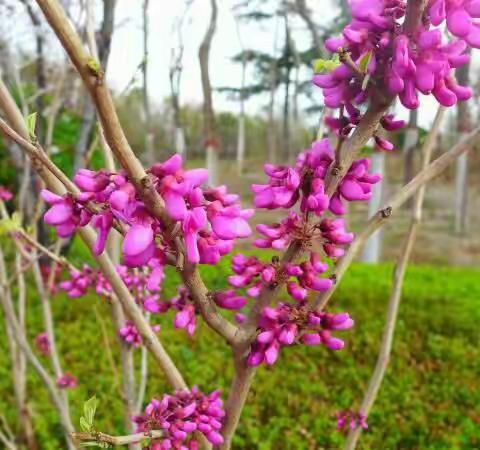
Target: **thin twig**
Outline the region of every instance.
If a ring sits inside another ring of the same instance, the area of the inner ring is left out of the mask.
[[[102,443],[106,443],[114,445],[126,445],[139,442],[146,439],[158,439],[164,436],[164,432],[155,430],[147,433],[138,433],[129,435],[121,436],[114,436],[99,432],[75,432],[71,433],[74,440],[81,441],[86,441]]]
[[[458,144],[431,163],[415,177],[396,194],[389,199],[384,205],[367,223],[366,227],[357,236],[348,249],[346,253],[334,268],[332,272],[332,277],[337,281],[330,290],[325,292],[318,296],[313,306],[318,310],[323,310],[335,291],[342,277],[354,259],[363,247],[368,238],[390,218],[409,198],[413,196],[420,187],[439,175],[454,161],[463,153],[470,150],[478,140],[480,136],[480,127],[478,127],[467,135]]]
[[[139,332],[142,338],[174,389],[186,389],[187,386],[183,378],[158,338],[144,318],[140,309],[136,304],[135,300],[117,272],[115,266],[107,254],[104,253],[100,255],[93,255],[111,286],[121,303],[124,310],[128,317],[132,320]],[[39,149],[23,138],[17,133],[4,121],[0,119],[0,128],[5,134],[13,139],[33,159]],[[58,194],[61,195],[65,192],[65,188],[56,176],[51,176],[52,172],[42,167],[35,167],[49,189]],[[79,229],[79,234],[90,250],[91,252],[96,240],[96,236],[94,230],[89,226]],[[54,172],[60,172],[64,178],[66,176],[47,158],[50,168],[53,164]],[[0,106],[4,111],[8,111],[1,102],[6,99],[0,95]],[[0,94],[2,92],[2,84],[0,81]],[[4,90],[3,93],[8,93],[8,91]],[[40,162],[46,160],[42,158]],[[13,101],[11,103],[16,106]]]
[[[426,188],[426,184],[423,184],[419,189],[415,198],[415,203],[412,212],[412,217],[409,229],[395,268],[393,281],[382,339],[380,345],[380,349],[376,365],[360,408],[361,412],[367,417],[376,398],[387,369],[390,358],[395,328],[402,292],[405,275],[409,260],[412,252],[421,218],[422,210]],[[432,152],[437,139],[440,127],[444,116],[445,108],[439,107],[434,123],[422,149],[422,170],[426,169],[430,161]],[[362,428],[358,427],[350,430],[346,441],[345,450],[354,450],[360,436]]]

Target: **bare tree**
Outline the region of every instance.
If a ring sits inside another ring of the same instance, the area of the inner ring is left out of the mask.
[[[206,158],[209,177],[208,181],[211,186],[217,185],[218,177],[218,161],[219,143],[217,139],[216,132],[215,116],[213,107],[212,90],[209,72],[209,60],[211,45],[216,29],[218,10],[216,0],[210,0],[211,8],[210,22],[207,30],[199,49],[199,60],[200,64],[202,88],[204,101],[203,104],[203,126],[204,144],[206,151]]]
[[[237,144],[237,166],[238,174],[242,175],[245,153],[245,114],[246,88],[245,84],[246,78],[247,61],[248,53],[246,52],[242,37],[239,18],[235,15],[234,15],[238,40],[241,50],[241,82],[239,96],[239,114],[238,121]]]
[[[277,148],[275,120],[275,107],[276,95],[278,84],[278,66],[276,57],[278,50],[279,20],[279,16],[276,13],[275,18],[275,29],[273,37],[273,54],[270,62],[269,85],[268,121],[267,148],[268,146],[268,159],[271,163],[275,163],[277,159]]]
[[[183,57],[184,53],[183,32],[183,26],[189,9],[193,0],[187,0],[185,8],[181,16],[176,19],[173,27],[173,31],[177,37],[177,46],[171,48],[171,53],[169,74],[171,98],[173,113],[173,134],[176,153],[186,156],[185,136],[182,122],[180,102],[180,89],[183,70]]]
[[[149,23],[148,16],[149,0],[144,0],[142,11],[143,20],[142,24],[143,32],[143,50],[142,73],[142,95],[144,118],[145,126],[146,130],[145,141],[146,159],[149,165],[153,165],[155,163],[154,140],[154,136],[152,128],[151,112],[148,88],[148,77],[149,55],[148,43],[149,35]]]
[[[456,165],[455,210],[455,232],[459,234],[463,235],[467,232],[468,224],[468,155],[465,153],[457,160]],[[469,103],[461,101],[457,103],[457,132],[461,138],[467,134],[472,130],[472,115],[470,109]],[[457,70],[457,79],[460,85],[468,86],[470,78],[470,62]]]

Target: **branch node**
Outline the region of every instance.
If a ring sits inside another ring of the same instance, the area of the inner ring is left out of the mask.
[[[390,206],[385,208],[380,211],[380,214],[382,218],[387,218],[391,216],[392,212],[392,206],[391,208]]]

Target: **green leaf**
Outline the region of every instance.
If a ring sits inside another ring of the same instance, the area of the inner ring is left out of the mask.
[[[82,430],[82,431],[86,432],[90,432],[92,427],[90,423],[88,423],[86,419],[84,417],[80,417],[80,426]]]
[[[359,62],[359,68],[362,73],[366,73],[369,65],[372,59],[373,55],[373,51],[371,50],[367,52],[361,57],[361,58]]]
[[[0,236],[4,235],[17,230],[21,229],[21,217],[19,213],[18,212],[14,212],[10,218],[5,218],[0,220]]]
[[[35,130],[36,126],[37,112],[33,112],[35,113],[29,114],[26,118],[26,126],[30,137],[33,141],[36,137]]]
[[[86,420],[86,421],[92,428],[96,410],[98,405],[98,401],[95,395],[92,397],[84,403],[84,407],[83,408],[84,412],[84,416]]]
[[[90,71],[94,74],[98,76],[100,76],[102,72],[100,63],[95,59],[93,58],[89,58],[87,61],[87,66]]]
[[[341,64],[339,59],[339,55],[335,54],[332,58],[333,59],[318,59],[314,60],[313,64],[314,68],[314,72],[318,74],[321,73],[331,72],[332,71]]]

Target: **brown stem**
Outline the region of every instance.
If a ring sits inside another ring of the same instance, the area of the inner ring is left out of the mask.
[[[161,438],[165,434],[161,431],[152,431],[148,433],[138,433],[129,435],[121,436],[114,436],[99,432],[75,432],[71,433],[74,440],[81,441],[86,441],[102,443],[106,443],[119,446],[133,444],[149,438]]]
[[[55,383],[33,352],[23,331],[16,317],[12,303],[4,285],[4,280],[0,280],[2,285],[0,289],[0,301],[11,332],[16,344],[25,355],[27,359],[42,380],[48,391],[52,401],[58,412],[61,423],[66,433],[68,446],[69,449],[75,449],[75,446],[70,439],[68,434],[74,430],[60,392]],[[0,248],[0,266],[4,267],[4,257]],[[0,269],[0,276],[6,273],[4,269]]]
[[[339,184],[362,148],[374,134],[382,118],[393,101],[393,97],[384,97],[377,101],[373,101],[352,135],[342,146],[341,158],[339,167],[332,167],[327,174],[325,182],[326,188],[326,194],[330,197],[335,193]],[[256,303],[250,312],[244,329],[241,334],[239,347],[247,347],[254,337],[259,313],[266,305],[270,303],[278,291],[278,286],[274,289],[264,287]],[[246,393],[231,392],[228,403],[226,420],[222,431],[226,442],[221,448],[226,450],[230,448],[232,438],[235,431],[239,416],[246,398]],[[248,370],[237,372],[232,385],[241,387],[248,393],[250,383],[246,382],[251,375],[252,368]],[[421,20],[425,6],[426,0],[410,0],[407,10],[408,18],[413,14],[410,9],[414,8],[416,20]],[[282,259],[283,264],[295,260],[301,253],[301,245],[294,241],[287,250]],[[412,30],[414,20],[409,18],[409,22],[405,26],[406,31]],[[239,401],[234,401],[236,396]]]
[[[119,121],[110,93],[106,85],[102,71],[93,64],[92,69],[92,59],[85,50],[79,37],[71,25],[63,9],[57,0],[36,0],[47,20],[75,66],[89,92],[96,107],[106,140],[112,151],[135,185],[146,206],[153,215],[162,221],[167,227],[166,238],[173,233],[174,225],[165,210],[163,201],[156,189],[129,145]],[[230,342],[234,339],[237,327],[219,314],[214,304],[207,294],[208,291],[196,267],[194,267],[181,273],[187,286],[198,287],[198,292],[192,292],[192,296],[195,300],[206,322],[215,325],[214,330]],[[212,0],[212,7],[216,6],[215,0]],[[211,319],[207,314],[216,316]]]

